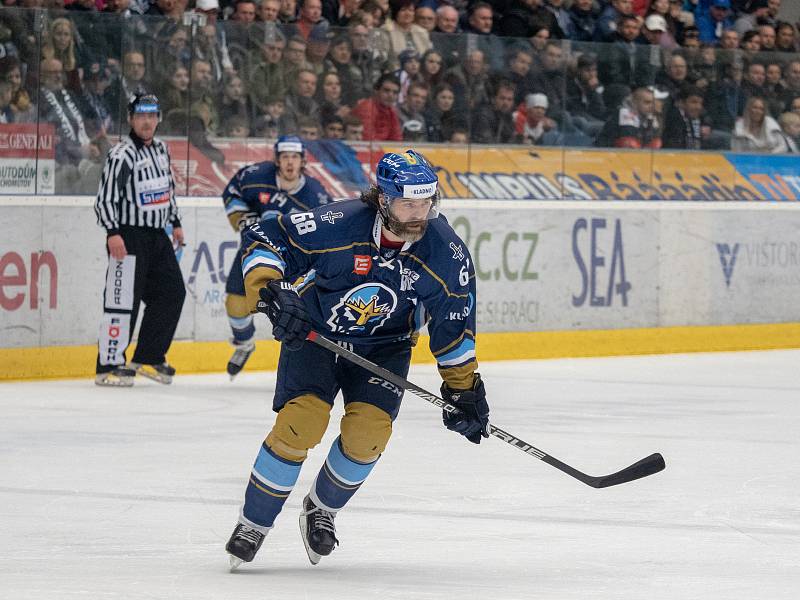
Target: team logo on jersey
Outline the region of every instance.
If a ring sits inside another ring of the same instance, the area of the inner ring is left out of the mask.
[[[331,316],[327,322],[332,332],[337,333],[364,333],[368,335],[373,334],[389,317],[397,306],[397,298],[395,292],[380,283],[366,283],[352,289],[343,296],[340,302],[333,307]]]
[[[260,203],[263,204],[267,204],[269,203],[271,198],[271,194],[268,192],[259,192],[258,197]]]
[[[360,275],[364,275],[368,274],[371,268],[372,264],[372,260],[371,256],[367,255],[354,255],[354,273]]]
[[[334,224],[335,220],[344,216],[342,212],[335,212],[330,210],[321,216],[322,220],[331,223],[329,224]]]

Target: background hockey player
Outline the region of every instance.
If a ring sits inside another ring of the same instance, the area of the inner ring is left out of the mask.
[[[281,136],[274,146],[274,161],[264,161],[240,169],[229,182],[222,194],[227,216],[234,230],[239,232],[262,219],[295,212],[306,211],[331,201],[330,197],[317,179],[304,174],[305,150],[302,140],[296,136]],[[226,283],[226,309],[233,335],[232,342],[235,350],[226,368],[232,378],[240,372],[255,348],[253,318],[247,306],[241,267],[241,248],[235,258]]]
[[[166,353],[173,339],[185,297],[185,287],[174,249],[184,244],[184,236],[176,203],[168,149],[165,143],[154,137],[160,118],[160,109],[157,97],[150,94],[136,94],[127,106],[131,130],[128,136],[110,150],[101,179],[95,205],[98,223],[106,229],[109,261],[104,298],[104,313],[100,328],[95,382],[99,385],[130,386],[136,373],[163,383],[171,383],[175,370],[166,361]],[[126,366],[125,352],[135,327],[140,301],[146,305],[132,362]],[[166,225],[172,225],[173,238],[171,243],[165,231]]]
[[[422,155],[410,152],[385,155],[377,165],[377,184],[357,199],[263,221],[245,231],[242,265],[249,309],[265,312],[273,324],[273,335],[282,342],[273,407],[278,415],[258,454],[250,476],[238,522],[226,547],[233,567],[253,559],[293,487],[309,450],[319,443],[327,427],[334,398],[341,390],[346,408],[338,435],[304,502],[299,526],[310,561],[315,564],[337,545],[333,519],[368,477],[388,442],[403,392],[305,339],[312,329],[347,346],[375,363],[403,377],[407,376],[413,344],[420,328],[427,320],[431,347],[443,380],[442,397],[462,409],[463,414],[443,416],[446,426],[478,444],[487,434],[489,410],[475,355],[475,276],[468,248],[439,213],[438,177]],[[290,282],[309,272],[297,288]]]

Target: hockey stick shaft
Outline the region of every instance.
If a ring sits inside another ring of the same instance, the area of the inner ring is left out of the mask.
[[[490,424],[488,428],[489,434],[526,453],[552,466],[570,476],[594,488],[610,487],[645,477],[661,471],[666,467],[662,454],[655,453],[613,474],[602,476],[590,476],[580,471],[500,428]],[[449,413],[457,414],[462,411],[455,406],[400,376],[384,368],[324,337],[312,331],[306,339],[342,357],[404,390],[410,391],[421,398]]]

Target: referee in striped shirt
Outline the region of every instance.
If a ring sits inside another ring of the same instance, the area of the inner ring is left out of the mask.
[[[107,232],[108,267],[104,297],[104,312],[99,333],[95,383],[107,386],[132,386],[136,373],[163,383],[171,383],[175,370],[166,361],[166,354],[175,332],[185,297],[185,288],[175,251],[184,241],[170,168],[167,144],[154,137],[160,118],[158,99],[152,94],[136,94],[128,104],[129,135],[109,151],[94,207],[98,222]],[[132,361],[126,365],[126,350],[135,327],[140,301],[145,303],[136,349]],[[173,226],[172,243],[164,230],[167,225]]]

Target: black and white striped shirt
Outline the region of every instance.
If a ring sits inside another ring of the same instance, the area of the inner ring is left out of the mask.
[[[120,226],[163,228],[170,223],[175,227],[181,227],[174,191],[174,183],[170,169],[170,159],[166,144],[155,137],[148,147],[132,131],[125,139],[111,149],[107,158],[95,203],[95,211],[99,224],[107,230],[108,235],[118,234]]]

